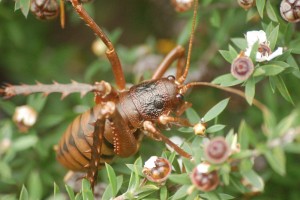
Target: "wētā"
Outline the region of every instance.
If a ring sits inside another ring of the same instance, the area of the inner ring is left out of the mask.
[[[209,83],[201,82],[184,83],[188,74],[191,51],[198,5],[198,1],[194,0],[194,7],[193,26],[190,39],[187,59],[185,59],[185,51],[183,47],[177,46],[169,53],[158,67],[152,76],[151,80],[145,81],[133,86],[129,89],[125,87],[126,84],[120,61],[112,43],[102,30],[87,13],[81,4],[78,0],[70,0],[75,10],[78,14],[101,40],[102,40],[107,47],[106,55],[111,64],[117,88],[112,87],[110,83],[103,81],[97,82],[93,85],[74,82],[71,84],[60,84],[56,83],[48,85],[38,83],[37,85],[22,85],[18,86],[12,85],[7,85],[2,91],[8,97],[21,94],[29,94],[37,92],[42,92],[46,94],[58,92],[65,96],[71,93],[78,92],[83,95],[88,92],[94,92],[96,105],[89,110],[77,117],[69,126],[62,137],[57,149],[57,158],[60,163],[69,169],[76,171],[87,171],[86,178],[90,181],[92,189],[97,179],[98,170],[103,166],[105,162],[109,163],[115,155],[122,157],[128,157],[135,154],[138,150],[141,136],[141,131],[156,140],[163,141],[173,148],[180,155],[187,158],[192,158],[189,154],[172,142],[160,132],[156,125],[159,124],[165,125],[172,124],[176,124],[180,126],[194,126],[189,121],[179,116],[192,104],[183,100],[183,96],[189,88],[199,85],[214,87],[234,93],[243,96],[243,93],[233,89],[229,89]],[[176,76],[171,76],[163,77],[165,72],[171,65],[177,59],[177,69]]]

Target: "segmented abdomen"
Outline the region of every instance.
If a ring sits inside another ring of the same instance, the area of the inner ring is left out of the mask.
[[[88,169],[84,167],[90,163],[91,155],[90,151],[93,143],[92,135],[101,133],[94,133],[94,127],[92,124],[97,120],[97,114],[101,107],[96,106],[82,114],[77,117],[68,127],[61,139],[58,146],[57,153],[57,160],[68,169],[76,171],[84,171]],[[101,152],[100,161],[99,169],[105,162],[110,163],[115,155],[113,145],[103,136]]]

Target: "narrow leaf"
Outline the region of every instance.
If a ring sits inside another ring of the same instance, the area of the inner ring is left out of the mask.
[[[19,200],[28,200],[29,198],[27,190],[25,186],[23,184],[22,189],[20,195]]]
[[[229,51],[223,50],[219,50],[219,51],[222,56],[227,62],[232,63],[232,62],[234,59],[234,57],[232,57]]]
[[[264,154],[268,162],[274,171],[283,176],[286,174],[285,164],[286,162],[285,155],[282,148],[281,147],[277,147],[269,151],[264,152]]]
[[[246,82],[245,91],[246,99],[249,104],[249,105],[253,105],[252,104],[255,94],[255,82],[253,77],[247,80],[249,81]]]
[[[212,126],[211,126],[208,128],[206,130],[207,133],[215,133],[222,130],[227,126],[225,125],[220,124],[216,124]]]
[[[294,105],[294,103],[286,86],[281,76],[274,76],[273,79],[274,82],[276,87],[284,98],[289,102]]]
[[[262,178],[254,171],[252,170],[248,170],[250,171],[243,172],[242,174],[245,179],[255,188],[259,191],[263,191],[264,187],[264,182]]]
[[[68,196],[70,200],[75,200],[74,192],[72,188],[70,186],[66,185],[65,186],[66,190],[68,194]]]
[[[266,5],[266,9],[268,17],[273,21],[276,22],[278,22],[278,20],[275,12],[271,4],[271,2],[272,1],[268,0]]]
[[[270,35],[266,36],[269,38],[266,40],[270,41],[270,46],[271,50],[274,50],[275,46],[276,45],[279,32],[279,25],[277,26],[271,31]]]
[[[232,38],[231,41],[239,48],[241,49],[239,50],[245,50],[247,47],[247,42],[245,38]]]
[[[20,0],[20,7],[23,14],[27,19],[27,16],[29,12],[31,0]]]
[[[207,122],[217,117],[226,107],[229,101],[229,98],[228,98],[226,99],[225,99],[221,101],[208,111],[204,116],[204,118],[203,116],[205,122]]]
[[[105,163],[107,174],[108,174],[109,182],[112,188],[113,196],[115,197],[117,193],[117,188],[116,175],[113,169],[109,164]]]
[[[259,0],[257,1],[256,2],[256,6],[259,14],[262,19],[263,19],[263,11],[265,6],[265,2],[267,1],[263,0]]]

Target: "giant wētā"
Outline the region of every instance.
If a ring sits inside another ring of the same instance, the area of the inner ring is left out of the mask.
[[[204,82],[200,82],[184,83],[188,74],[191,50],[195,26],[195,20],[197,13],[198,1],[194,0],[194,7],[193,26],[189,44],[187,59],[185,59],[185,51],[183,47],[178,46],[171,51],[160,64],[152,76],[151,80],[145,81],[133,86],[129,89],[125,87],[125,79],[119,59],[112,43],[102,30],[87,13],[78,0],[70,0],[75,10],[78,14],[101,40],[102,40],[107,47],[106,55],[111,64],[117,88],[112,87],[110,83],[103,81],[97,82],[93,85],[74,82],[71,84],[61,84],[55,83],[50,85],[40,84],[30,86],[26,85],[17,86],[11,85],[6,86],[2,91],[8,97],[21,94],[28,94],[38,92],[42,92],[46,94],[58,92],[65,96],[71,93],[78,92],[83,95],[88,92],[94,92],[96,105],[92,108],[79,116],[71,123],[62,137],[57,149],[57,158],[59,162],[69,169],[76,171],[86,171],[92,188],[94,187],[98,172],[105,162],[109,163],[115,155],[122,157],[128,157],[134,154],[138,151],[141,135],[141,130],[148,136],[166,143],[173,148],[180,155],[187,158],[192,158],[189,154],[175,144],[162,134],[156,125],[159,124],[163,125],[174,124],[181,126],[194,126],[188,120],[179,117],[191,104],[183,100],[183,96],[189,88],[199,85],[214,87],[234,93],[243,96],[243,93],[235,89],[223,88],[220,86]],[[178,61],[176,76],[171,76],[163,77],[165,72],[176,59]],[[258,104],[255,100],[253,104]]]

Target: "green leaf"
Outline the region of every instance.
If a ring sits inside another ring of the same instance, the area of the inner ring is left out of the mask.
[[[278,89],[280,93],[283,97],[284,98],[289,102],[294,105],[294,103],[286,86],[281,76],[273,76],[275,77],[270,77],[270,81],[272,81],[275,85],[277,89]]]
[[[197,112],[193,109],[192,108],[188,108],[185,112],[186,112],[187,118],[190,122],[191,124],[198,123],[200,121],[200,117]]]
[[[300,144],[298,143],[289,143],[288,145],[287,143],[284,147],[285,152],[292,153],[300,154]]]
[[[217,10],[213,10],[213,11],[210,18],[210,22],[212,26],[217,28],[221,26],[220,25],[221,20],[219,12]]]
[[[273,21],[276,22],[278,22],[278,20],[275,12],[271,4],[271,2],[272,1],[268,0],[266,5],[266,9],[268,17]]]
[[[227,73],[229,74],[224,74],[217,77],[211,82],[215,84],[220,84],[221,86],[228,87],[240,84],[244,82],[243,80],[238,80],[234,77],[233,77],[231,73]]]
[[[242,176],[255,188],[259,191],[263,191],[264,187],[264,182],[262,178],[254,171],[252,170],[248,170],[250,171],[242,172]]]
[[[72,188],[70,186],[66,185],[65,186],[66,190],[68,194],[68,196],[70,200],[75,200],[74,192]]]
[[[226,107],[229,101],[229,98],[228,98],[226,99],[225,99],[221,101],[209,110],[204,116],[204,118],[203,116],[205,122],[207,122],[217,117]]]
[[[270,41],[270,46],[271,50],[275,50],[274,49],[276,45],[279,32],[279,25],[275,27],[270,34],[270,35],[267,36],[267,40]]]
[[[191,181],[189,175],[185,173],[181,174],[172,174],[167,178],[171,181],[175,183],[177,183],[181,185],[186,185],[191,184]]]
[[[40,93],[41,94],[33,94],[29,96],[27,100],[27,104],[36,110],[38,113],[42,111],[42,110],[45,105],[47,99],[44,95]]]
[[[30,199],[42,199],[43,191],[43,187],[40,174],[36,171],[32,171],[29,176],[28,183],[28,190],[30,195]],[[58,186],[54,183],[54,197],[59,191]]]
[[[23,184],[22,189],[20,195],[19,200],[29,200],[29,198],[27,190],[25,186]]]
[[[182,198],[187,196],[188,194],[187,195],[188,188],[191,186],[189,185],[184,185],[182,186],[178,189],[177,190],[173,196],[172,195],[171,200],[173,200],[182,199]]]
[[[219,50],[219,51],[222,56],[227,62],[232,63],[235,58],[236,57],[232,57],[231,53],[229,51],[225,50]]]
[[[258,49],[259,45],[258,41],[254,43],[251,50],[250,55],[250,57],[254,64],[256,61],[256,56]]]
[[[222,130],[227,126],[225,125],[220,124],[216,124],[212,126],[211,126],[208,128],[206,130],[207,133],[215,133]]]
[[[229,46],[229,52],[231,56],[233,59],[233,61],[236,57],[237,59],[238,54],[236,50],[230,45]]]
[[[1,98],[0,100],[0,104],[1,110],[6,111],[4,112],[11,116],[13,115],[15,111],[15,107],[17,107],[10,101],[3,101]]]
[[[168,190],[166,186],[162,186],[160,189],[160,199],[162,200],[166,200],[168,197]]]
[[[272,138],[281,137],[279,136],[284,136],[284,135],[294,124],[294,123],[298,121],[299,114],[296,112],[292,112],[292,113],[280,121],[278,125],[277,125]]]
[[[300,38],[298,39],[296,39],[294,40],[289,43],[289,48],[292,50],[291,53],[296,54],[300,54]]]
[[[82,179],[82,196],[84,200],[94,200],[93,192],[92,192],[89,181],[86,179]]]
[[[27,19],[27,16],[29,12],[31,0],[20,0],[20,7],[23,14]]]
[[[239,50],[245,50],[247,47],[247,42],[245,38],[232,38],[231,41],[239,48],[241,49]]]
[[[247,123],[243,120],[240,125],[239,127],[238,134],[238,142],[240,145],[241,150],[245,150],[248,149],[249,145],[249,135],[248,133],[250,132]]]
[[[247,81],[245,87],[245,93],[246,99],[249,104],[249,105],[253,105],[252,104],[255,94],[255,82],[253,77],[250,77]]]
[[[113,197],[115,197],[117,193],[117,184],[116,175],[113,169],[109,164],[105,163],[105,165],[107,172],[109,180],[109,182],[112,188]]]
[[[263,13],[265,5],[265,2],[267,1],[263,0],[259,0],[257,1],[256,2],[256,6],[259,14],[262,19],[263,19]]]
[[[200,194],[200,196],[206,199],[211,200],[221,200],[221,197],[215,192],[205,192],[207,193]]]
[[[281,66],[273,64],[267,64],[262,66],[261,65],[260,69],[263,70],[264,74],[267,76],[273,76],[277,75],[283,71],[284,71],[285,68]]]
[[[264,154],[268,162],[274,171],[283,176],[286,174],[285,164],[286,162],[285,155],[282,148],[280,147],[276,147],[271,150],[267,150]]]
[[[59,188],[54,181],[53,186],[53,188],[54,192],[53,190],[54,197],[55,199],[55,196],[59,194]],[[41,184],[40,182],[39,184]]]
[[[25,136],[24,136],[17,138],[14,142],[12,146],[12,149],[15,151],[22,151],[31,147],[35,145],[38,141],[38,137],[35,135],[27,135]]]

